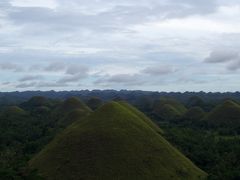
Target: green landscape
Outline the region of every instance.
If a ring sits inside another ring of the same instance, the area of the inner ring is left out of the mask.
[[[240,0],[0,0],[0,180],[240,180]]]
[[[6,180],[17,179],[21,180],[66,179],[87,179],[127,179],[145,180],[156,179],[184,179],[236,180],[240,178],[240,108],[239,101],[227,98],[207,101],[198,96],[193,96],[183,101],[180,94],[178,98],[156,95],[142,95],[135,91],[134,99],[131,92],[123,97],[119,91],[115,98],[102,96],[71,96],[64,98],[53,98],[41,96],[34,96],[25,100],[20,100],[16,102],[9,102],[5,105],[1,100],[0,133],[0,179]],[[12,101],[10,95],[7,99]]]

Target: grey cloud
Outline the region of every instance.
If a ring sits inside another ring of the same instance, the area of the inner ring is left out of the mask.
[[[58,72],[63,70],[67,67],[66,66],[64,63],[56,62],[54,63],[52,63],[47,66],[44,70],[46,71],[53,72]]]
[[[11,63],[4,62],[6,63],[1,63],[0,65],[0,69],[3,70],[7,70],[17,72],[22,72],[23,70],[23,69],[20,65]]]
[[[41,82],[37,83],[35,87],[40,88],[45,88],[45,87],[49,88],[50,86],[50,88],[59,87],[67,87],[68,85],[68,84],[56,82]]]
[[[29,83],[21,83],[17,85],[16,84],[16,88],[21,88],[19,89],[27,88],[31,88],[35,86],[36,84],[36,82],[33,82]]]
[[[62,87],[67,87],[68,85],[69,84],[54,82],[48,82],[43,81],[39,82],[33,82],[27,83],[23,82],[25,83],[18,83],[20,84],[16,85],[16,88],[24,89],[25,88],[47,88]]]
[[[81,65],[73,64],[71,65],[70,65],[67,67],[66,74],[72,75],[81,74],[86,75],[88,73],[89,69],[88,67]]]
[[[162,65],[158,66],[148,67],[142,70],[142,74],[143,73],[155,76],[156,75],[165,75],[170,74],[176,72],[175,68],[170,66],[160,66]]]
[[[239,58],[239,54],[240,55],[238,51],[232,50],[215,50],[217,51],[212,51],[209,56],[205,60],[205,62],[210,63],[222,63],[229,62],[238,58]]]
[[[17,24],[29,24],[32,29],[38,30],[41,25],[41,28],[48,32],[52,30],[55,32],[79,30],[90,29],[96,31],[104,31],[109,30],[113,31],[126,29],[125,27],[130,24],[137,24],[151,21],[151,19],[179,18],[196,14],[204,14],[214,12],[218,6],[215,0],[208,1],[206,0],[201,1],[185,0],[181,0],[177,1],[169,0],[162,2],[158,0],[145,0],[139,1],[135,0],[127,1],[112,1],[104,0],[96,2],[69,0],[71,1],[63,1],[59,0],[59,7],[61,8],[54,9],[39,7],[12,7],[12,11],[8,11],[9,20]],[[26,30],[30,27],[26,26]],[[87,14],[84,12],[90,12]],[[35,28],[35,26],[39,27]]]
[[[100,78],[96,81],[95,82],[96,84],[105,85],[114,84],[127,85],[132,86],[137,85],[141,85],[145,83],[146,82],[142,79],[141,79],[140,75],[136,74],[130,75],[132,74],[116,74],[118,75],[107,76]]]
[[[240,68],[240,56],[236,61],[232,63],[227,66],[228,70],[233,71],[239,70]]]
[[[210,63],[220,63],[224,64],[229,71],[235,71],[240,69],[240,52],[236,51],[238,50],[231,49],[233,50],[224,50],[212,51],[209,56],[205,60],[205,62]]]
[[[20,82],[30,81],[43,79],[43,77],[39,75],[29,75],[25,76],[19,79]]]
[[[76,83],[83,79],[87,77],[87,74],[78,74],[74,75],[68,75],[58,80],[57,83],[74,83],[75,82]]]

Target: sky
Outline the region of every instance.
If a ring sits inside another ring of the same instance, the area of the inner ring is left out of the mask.
[[[221,91],[240,91],[240,0],[234,0],[160,0],[46,0],[0,0],[0,91],[52,90],[109,89],[119,89],[161,91]]]

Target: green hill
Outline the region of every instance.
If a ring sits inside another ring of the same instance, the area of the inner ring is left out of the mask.
[[[8,117],[12,116],[10,117],[15,116],[13,117],[18,116],[25,115],[28,113],[21,108],[17,106],[10,106],[6,108],[5,108],[2,113],[2,116],[7,117]]]
[[[35,96],[31,98],[26,102],[22,104],[24,105],[22,106],[29,108],[34,108],[42,106],[51,106],[51,101],[45,97],[39,96]]]
[[[163,105],[154,111],[154,112],[157,116],[163,120],[170,120],[179,119],[177,118],[181,117],[181,113],[172,106],[173,105],[167,104],[165,104]]]
[[[199,107],[193,107],[191,108],[185,113],[183,117],[185,118],[183,119],[192,120],[201,120],[206,114],[204,110],[203,112],[203,109]]]
[[[72,97],[67,99],[60,105],[60,106],[58,110],[59,110],[59,112],[66,114],[72,111],[73,110],[77,109],[81,109],[87,111],[91,111],[89,107],[80,100],[80,99],[76,97]]]
[[[58,119],[58,125],[62,127],[65,127],[73,122],[77,119],[81,119],[86,116],[93,111],[87,106],[79,99],[75,97],[71,97],[66,100],[54,111],[53,116]],[[79,118],[76,118],[77,117]]]
[[[162,179],[166,180],[171,179],[189,179],[193,180],[206,178],[206,174],[198,168],[188,159],[166,141],[158,132],[157,128],[149,124],[143,116],[124,103],[111,102],[104,105],[88,116],[80,121],[76,121],[60,134],[38,154],[29,162],[30,168],[37,169],[42,176],[50,180],[56,179],[61,180],[69,179],[74,180],[100,180],[98,179],[107,180],[117,179],[120,180],[151,180]]]
[[[131,105],[124,101],[119,101],[118,103],[123,106],[128,110],[135,114],[136,115],[146,123],[157,132],[161,133],[162,134],[163,134],[163,130],[159,128],[156,124],[143,113]]]
[[[230,100],[228,100],[223,103],[215,107],[204,119],[206,121],[211,125],[214,126],[219,126],[226,127],[224,126],[231,127],[235,127],[240,126],[240,105]]]
[[[161,98],[163,99],[157,100],[155,101],[153,107],[153,113],[159,117],[160,119],[167,120],[171,120],[176,119],[182,116],[187,111],[186,107],[177,101],[173,99],[165,98]]]
[[[93,110],[95,110],[101,106],[102,104],[103,106],[103,102],[100,98],[96,97],[90,97],[92,98],[88,99],[87,103],[86,103],[88,106],[89,107]]]

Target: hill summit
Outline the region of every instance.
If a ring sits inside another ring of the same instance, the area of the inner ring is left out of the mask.
[[[109,180],[115,179],[122,180],[151,180],[162,179],[166,180],[171,179],[202,179],[206,177],[206,173],[198,168],[188,159],[166,141],[160,134],[161,130],[151,123],[137,110],[133,107],[123,102],[111,102],[102,106],[85,118],[77,121],[72,124],[60,134],[38,154],[29,162],[30,168],[39,170],[40,175],[50,180],[56,179],[61,180],[69,179],[76,180],[82,179],[87,180],[96,180],[100,179]]]
[[[153,107],[153,113],[159,117],[160,119],[165,120],[172,120],[177,119],[183,115],[187,110],[186,107],[177,101],[173,99],[167,98],[162,98],[160,99],[155,101]]]
[[[58,125],[62,126],[60,127],[65,127],[68,125],[69,125],[76,120],[81,118],[81,119],[93,111],[90,108],[78,98],[76,97],[72,97],[67,99],[58,107],[57,107],[53,114],[54,118],[58,118]]]
[[[235,127],[240,126],[240,105],[230,100],[228,100],[223,103],[217,106],[207,115],[205,119],[210,125],[215,126],[220,126]]]

